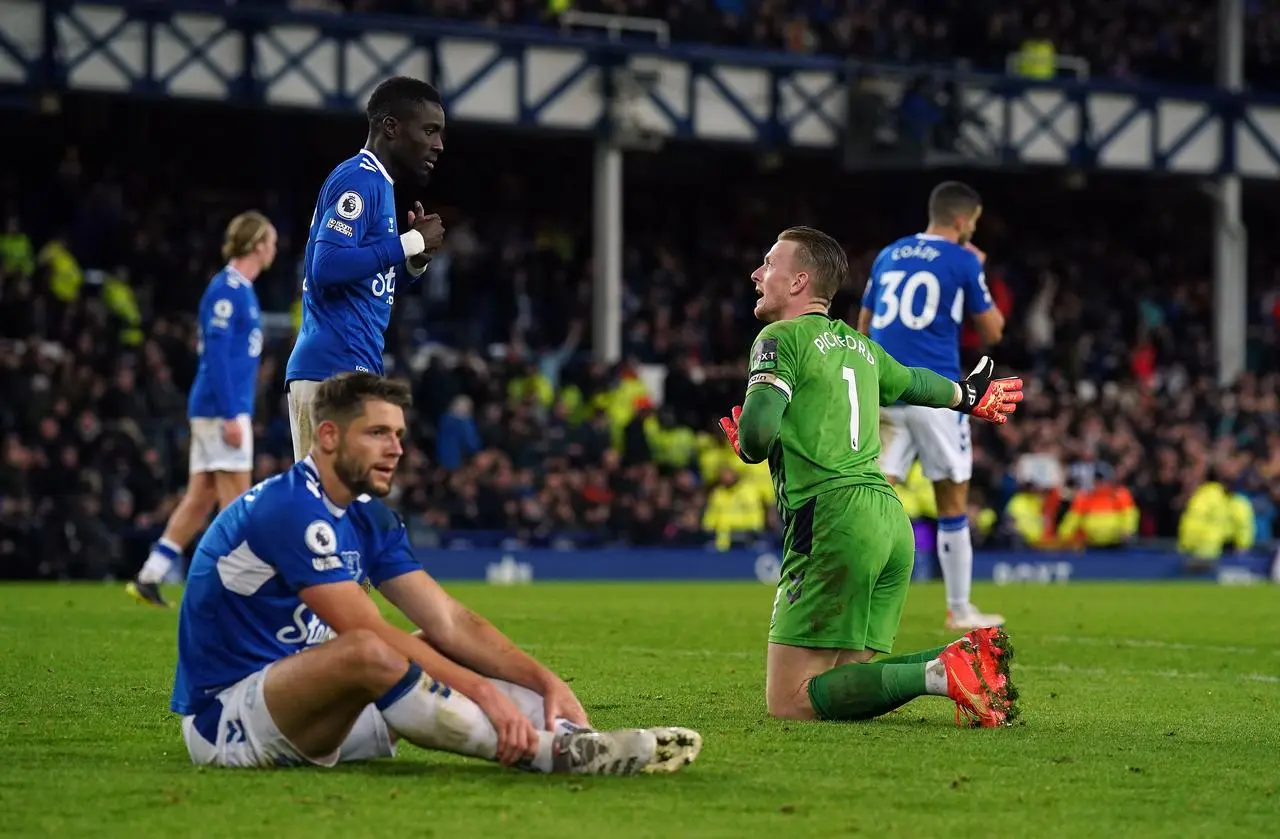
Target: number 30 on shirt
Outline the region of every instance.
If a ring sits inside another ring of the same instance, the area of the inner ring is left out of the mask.
[[[937,276],[928,271],[919,271],[908,275],[904,270],[885,271],[881,276],[880,300],[884,303],[884,310],[873,317],[872,324],[873,329],[884,329],[896,320],[909,329],[922,330],[932,325],[937,316],[941,295],[941,285]],[[964,294],[957,293],[952,306],[951,317],[957,324],[963,321]],[[922,289],[924,293],[922,304],[917,300]]]

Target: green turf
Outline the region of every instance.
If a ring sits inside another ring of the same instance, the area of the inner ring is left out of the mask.
[[[699,728],[706,742],[700,761],[675,776],[630,778],[542,777],[402,747],[398,760],[326,770],[227,771],[191,767],[175,719],[166,709],[174,658],[176,614],[135,605],[118,586],[0,586],[0,834],[24,836],[431,837],[896,837],[1273,837],[1280,808],[1280,587],[1227,588],[1198,585],[1083,585],[979,589],[978,603],[1008,615],[1024,715],[1020,726],[994,731],[957,729],[953,704],[930,696],[869,724],[799,724],[771,721],[763,711],[763,638],[772,592],[760,585],[538,585],[522,587],[455,586],[453,590],[571,681],[598,726],[676,724]],[[940,587],[913,588],[898,650],[941,643]]]

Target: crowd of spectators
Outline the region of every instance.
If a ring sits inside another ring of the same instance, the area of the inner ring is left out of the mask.
[[[666,21],[672,40],[849,57],[873,63],[952,66],[1003,73],[1007,60],[1030,39],[1048,39],[1057,55],[1087,60],[1090,78],[1143,79],[1186,84],[1214,84],[1217,52],[1217,0],[806,0],[750,2],[746,0],[470,0],[288,0],[291,8],[338,12],[353,11],[475,21],[492,25],[561,26],[560,12],[568,9]],[[1246,77],[1253,87],[1280,91],[1280,4],[1274,0],[1245,0]]]
[[[740,465],[719,438],[715,420],[742,398],[745,358],[756,329],[748,277],[777,231],[795,222],[822,226],[846,244],[854,278],[832,314],[855,318],[862,279],[879,246],[923,226],[923,204],[934,175],[834,175],[828,162],[802,159],[760,170],[751,155],[684,149],[628,159],[622,363],[592,364],[589,191],[562,188],[589,178],[579,150],[560,142],[522,144],[523,156],[500,171],[487,165],[504,141],[478,135],[454,142],[427,199],[446,216],[446,250],[420,285],[399,289],[388,347],[392,371],[413,381],[417,408],[395,499],[420,541],[450,543],[728,544],[769,535],[777,523],[766,468]],[[292,131],[313,138],[289,163],[209,156],[198,144],[176,148],[153,168],[120,173],[115,150],[135,143],[131,130],[166,136],[166,124],[152,112],[140,127],[120,113],[39,118],[15,128],[41,138],[53,179],[31,182],[33,166],[1,175],[8,200],[0,221],[0,575],[87,576],[132,573],[186,481],[185,395],[195,370],[193,307],[214,269],[220,230],[233,213],[254,205],[269,211],[281,232],[278,262],[257,284],[269,322],[255,421],[258,479],[280,471],[291,462],[282,376],[297,316],[298,264],[316,183],[362,136],[358,124]],[[1154,179],[1101,179],[1080,189],[1053,174],[973,177],[987,204],[977,239],[990,256],[988,280],[1010,323],[996,357],[1028,378],[1029,399],[1013,424],[976,432],[975,515],[980,541],[1038,543],[1010,511],[1009,500],[1029,491],[1061,511],[1101,478],[1129,489],[1140,513],[1130,538],[1176,539],[1184,509],[1211,482],[1249,501],[1253,543],[1270,541],[1280,487],[1280,273],[1262,236],[1250,243],[1249,375],[1225,389],[1213,381],[1210,211],[1206,200],[1188,185]],[[1265,185],[1249,193],[1246,222],[1274,218],[1278,196]],[[918,517],[931,515],[916,486],[904,492]],[[175,172],[190,186],[174,192]]]

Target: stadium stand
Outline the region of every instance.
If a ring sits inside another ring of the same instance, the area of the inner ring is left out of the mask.
[[[1217,50],[1216,3],[1193,0],[1084,0],[804,0],[790,3],[723,0],[508,0],[498,3],[450,0],[290,0],[289,8],[311,11],[377,13],[474,21],[496,24],[566,28],[564,11],[630,16],[666,22],[672,41],[770,49],[805,54],[835,55],[867,61],[917,65],[961,64],[978,71],[1003,72],[1010,68],[1034,77],[1059,74],[1121,80],[1142,79],[1181,84],[1213,85]],[[1257,90],[1280,90],[1280,6],[1270,0],[1246,2],[1246,77]],[[279,5],[273,0],[258,0],[265,5]]]
[[[812,221],[838,233],[855,259],[855,286],[879,244],[917,226],[929,176],[892,177],[897,192],[916,197],[883,210],[857,196],[883,194],[891,180],[865,176],[834,181],[815,164],[757,173],[746,154],[711,162],[689,149],[662,155],[666,176],[651,171],[630,191],[624,362],[611,370],[589,362],[590,325],[566,313],[589,311],[584,207],[540,202],[537,170],[566,165],[564,148],[529,143],[526,160],[488,184],[482,163],[498,140],[466,138],[451,145],[444,203],[453,205],[447,254],[415,292],[398,294],[397,371],[414,379],[419,412],[397,499],[420,538],[438,544],[728,544],[762,538],[775,524],[767,470],[739,465],[715,434],[715,418],[740,398],[745,350],[754,331],[746,279],[769,235],[794,219]],[[1140,192],[1102,178],[1085,191],[1072,191],[1052,176],[992,176],[980,182],[990,208],[978,238],[992,256],[991,284],[1012,323],[1000,357],[1033,380],[1026,417],[977,439],[975,519],[987,544],[1046,546],[1179,539],[1182,511],[1210,499],[1215,482],[1249,500],[1237,526],[1181,535],[1190,553],[1271,541],[1280,484],[1279,274],[1253,285],[1249,376],[1225,392],[1212,385],[1207,236],[1178,234],[1207,228],[1203,203],[1185,186],[1151,184]],[[185,393],[194,371],[191,305],[216,265],[217,234],[224,218],[248,202],[233,171],[201,170],[176,149],[160,172],[120,175],[104,164],[120,150],[92,143],[92,152],[59,148],[58,181],[43,193],[16,188],[36,199],[8,206],[0,297],[3,457],[0,467],[0,567],[7,576],[108,576],[135,565],[185,480]],[[285,323],[264,354],[257,423],[257,478],[275,473],[290,462],[281,377],[292,329]],[[278,264],[259,287],[266,309],[286,310],[295,292],[301,215],[258,195],[284,233]],[[692,165],[736,170],[738,177],[690,213],[663,212],[672,188]],[[54,120],[34,118],[27,130],[81,135],[103,105],[92,103]],[[928,484],[916,480],[902,491],[916,518],[932,516]],[[187,207],[165,196],[170,171],[186,172]],[[1126,487],[1134,513],[1103,492]],[[1266,242],[1253,249],[1258,268],[1271,264]],[[858,300],[855,287],[841,305],[851,318]],[[659,390],[645,370],[668,370]],[[357,135],[339,122],[328,133]]]
[[[590,259],[590,191],[560,188],[590,181],[585,140],[523,140],[515,157],[508,138],[466,128],[453,132],[432,197],[448,226],[447,250],[420,285],[399,294],[390,347],[396,373],[414,380],[418,412],[396,499],[422,545],[728,545],[773,538],[776,521],[766,469],[739,464],[716,434],[715,419],[741,398],[745,352],[755,329],[747,278],[774,232],[792,223],[813,223],[840,237],[855,263],[853,285],[835,313],[854,319],[862,278],[879,245],[920,227],[931,174],[832,174],[830,162],[802,156],[776,167],[746,152],[677,147],[627,161],[624,362],[609,369],[589,362]],[[280,258],[257,288],[265,311],[296,315],[297,269],[312,198],[325,169],[360,142],[359,120],[300,113],[255,114],[255,153],[227,156],[215,136],[164,145],[127,169],[131,150],[222,113],[214,107],[68,96],[61,113],[15,117],[14,135],[44,158],[0,173],[5,201],[0,255],[0,576],[103,577],[132,573],[185,481],[185,394],[195,369],[191,311],[217,261],[217,238],[227,218],[248,206],[264,210],[281,230]],[[1209,207],[1186,182],[1103,176],[1087,184],[1053,173],[974,176],[989,208],[977,238],[991,257],[989,279],[1010,324],[999,358],[1028,378],[1031,397],[1019,422],[978,436],[973,512],[979,542],[993,546],[1106,547],[1153,539],[1205,558],[1272,542],[1280,496],[1280,282],[1272,242],[1251,243],[1249,374],[1225,390],[1212,381]],[[576,8],[664,18],[679,39],[919,62],[963,60],[996,71],[1029,38],[1049,37],[1058,55],[1083,55],[1096,75],[1194,82],[1211,79],[1215,31],[1199,4],[1123,4],[966,3],[960,32],[928,24],[958,2],[830,4],[584,3]],[[275,473],[290,462],[282,377],[294,321],[277,316],[259,382],[256,479]],[[541,4],[447,2],[356,3],[348,9],[556,26]],[[1273,85],[1277,7],[1251,5],[1249,79],[1260,88]],[[1271,187],[1252,193],[1245,213],[1257,230],[1280,209]],[[914,517],[932,517],[928,484],[914,479],[901,492]],[[719,187],[691,196],[691,174]],[[340,11],[335,4],[301,3],[299,9]]]

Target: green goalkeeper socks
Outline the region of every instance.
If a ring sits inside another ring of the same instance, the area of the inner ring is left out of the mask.
[[[870,719],[894,710],[912,699],[926,694],[926,663],[936,657],[937,650],[896,657],[871,663],[842,665],[811,679],[808,691],[811,703],[819,719],[849,721]],[[919,659],[908,663],[900,660],[910,658]]]
[[[882,664],[903,664],[926,663],[938,658],[946,648],[947,644],[939,647],[927,650],[877,659],[875,663]]]

